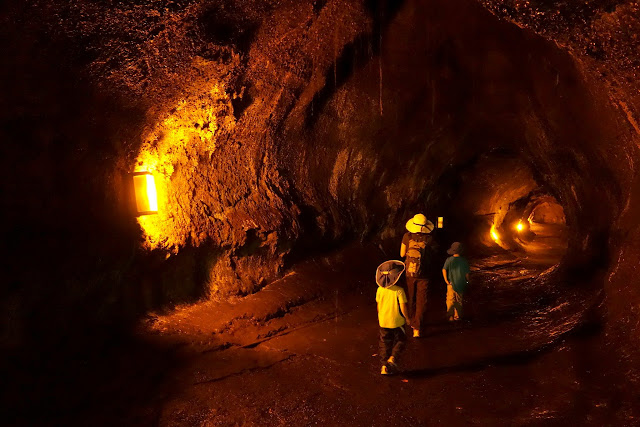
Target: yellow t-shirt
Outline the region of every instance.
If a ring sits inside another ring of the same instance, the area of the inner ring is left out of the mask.
[[[378,312],[379,326],[385,328],[395,328],[405,325],[405,320],[400,311],[399,303],[407,303],[407,298],[403,289],[396,285],[394,285],[388,288],[378,287],[376,298]]]

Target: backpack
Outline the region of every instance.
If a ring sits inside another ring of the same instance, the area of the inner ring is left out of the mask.
[[[424,233],[409,233],[409,240],[407,245],[406,260],[405,258],[406,272],[407,276],[412,277],[418,277],[422,276],[426,273],[427,263],[427,248],[430,241],[430,236]]]

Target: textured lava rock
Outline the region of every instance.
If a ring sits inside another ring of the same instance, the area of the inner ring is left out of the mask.
[[[305,255],[350,239],[398,237],[407,218],[420,210],[432,217],[445,215],[452,239],[478,235],[479,247],[491,245],[486,227],[500,224],[515,203],[542,194],[559,202],[571,232],[566,267],[588,265],[587,276],[608,278],[588,288],[605,292],[611,339],[635,342],[640,291],[628,285],[637,258],[638,160],[638,6],[635,2],[591,1],[580,6],[539,1],[269,1],[148,0],[132,2],[8,2],[2,10],[3,89],[8,95],[2,103],[4,237],[19,247],[10,254],[9,286],[2,297],[7,312],[15,314],[4,329],[17,342],[38,326],[18,321],[34,310],[60,319],[65,327],[92,316],[104,321],[203,297],[253,293]],[[161,205],[159,215],[135,220],[127,206],[128,172],[151,169],[157,177]],[[55,315],[50,301],[61,307],[84,306],[70,316]],[[42,272],[29,271],[33,259],[44,260]],[[634,360],[637,344],[624,354]]]

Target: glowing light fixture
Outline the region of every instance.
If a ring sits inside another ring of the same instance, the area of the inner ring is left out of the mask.
[[[443,227],[443,217],[438,217],[437,222],[437,227],[438,229],[442,229]]]
[[[519,221],[516,226],[517,231],[520,232],[524,229],[524,225],[522,221]]]
[[[133,181],[136,204],[136,212],[138,216],[143,215],[156,214],[158,211],[156,187],[153,175],[149,172],[133,172]]]

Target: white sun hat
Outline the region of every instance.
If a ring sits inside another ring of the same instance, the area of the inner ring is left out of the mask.
[[[434,228],[434,224],[430,221],[422,214],[417,214],[406,222],[406,229],[411,233],[430,233]]]

